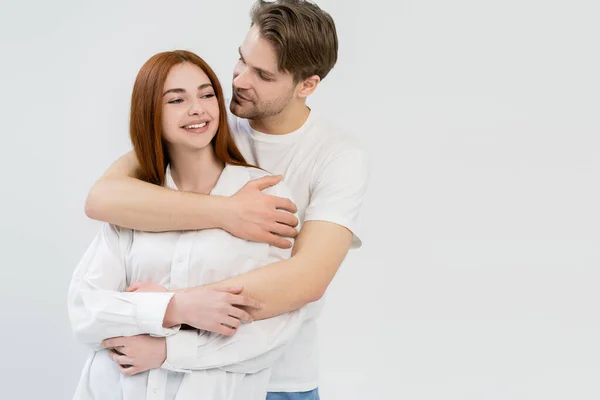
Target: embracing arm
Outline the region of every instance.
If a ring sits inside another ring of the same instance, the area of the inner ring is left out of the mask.
[[[358,222],[358,217],[367,185],[367,164],[366,155],[359,149],[352,149],[337,155],[323,164],[321,173],[316,176],[313,185],[310,203],[305,215],[306,222],[297,238],[291,259],[274,263],[253,271],[207,286],[211,287],[243,287],[244,295],[261,301],[265,305],[259,310],[254,309],[248,310],[256,320],[272,317],[294,310],[321,298],[339,268],[351,245],[359,245],[360,241],[355,239]],[[173,305],[180,304],[186,305],[181,307],[170,307],[163,318],[171,324],[185,323],[196,327],[202,322],[194,319],[194,302],[177,302]],[[202,290],[207,287],[190,288],[184,293],[175,295],[193,299],[195,290]],[[183,314],[189,318],[182,319]]]
[[[232,197],[205,195],[173,190],[148,183],[138,179],[139,164],[134,153],[131,151],[114,162],[101,178],[94,184],[87,197],[85,208],[88,217],[123,227],[151,232],[216,228],[224,229],[234,235],[245,239],[273,244],[282,248],[289,248],[292,244],[276,234],[286,237],[294,237],[297,233],[293,227],[297,225],[297,218],[290,214],[296,212],[296,206],[289,200],[264,194],[260,191],[279,182],[281,177],[269,176],[250,182]]]
[[[175,296],[194,295],[193,291],[202,288],[216,288],[229,286],[243,286],[245,296],[254,296],[265,305],[262,309],[246,309],[254,318],[255,322],[240,325],[235,334],[229,337],[204,331],[182,331],[166,339],[167,357],[163,367],[169,369],[179,371],[218,368],[231,372],[254,373],[270,366],[282,355],[299,330],[304,320],[310,316],[312,308],[303,306],[320,298],[337,271],[351,244],[352,234],[347,229],[333,223],[318,221],[311,221],[306,223],[296,241],[293,257],[214,284],[192,289],[192,292],[182,293]],[[190,320],[185,322],[194,325],[199,322]],[[171,318],[168,310],[164,320]]]
[[[114,162],[105,173],[94,185],[90,191],[86,200],[85,209],[86,215],[91,218],[127,228],[155,232],[159,231],[201,229],[214,228],[218,227],[217,221],[224,208],[220,197],[194,194],[188,192],[176,191],[145,182],[139,179],[139,164],[134,152],[130,151]]]
[[[175,294],[170,306],[166,309],[164,317],[165,326],[184,324],[199,328],[203,323],[201,315],[198,311],[198,297],[207,289],[220,289],[231,287],[243,288],[242,295],[256,300],[262,303],[262,308],[243,307],[255,321],[280,315],[297,309],[321,298],[339,268],[351,245],[352,233],[347,229],[334,223],[322,221],[310,221],[305,224],[297,238],[293,251],[293,255],[290,259],[279,261],[237,276],[212,284],[190,288]]]
[[[261,309],[248,310],[255,320],[273,317],[299,308],[309,303],[320,299],[337,272],[351,245],[352,233],[347,229],[334,223],[322,221],[307,221],[296,239],[292,257],[217,283],[209,286],[244,286],[243,294],[261,301],[265,307]]]
[[[305,222],[296,240],[291,259],[275,263],[215,284],[222,285],[243,286],[245,294],[262,301],[266,306],[259,310],[250,310],[254,320],[270,317],[296,309],[306,304],[320,299],[337,272],[349,249],[360,246],[359,231],[359,216],[368,181],[368,162],[366,154],[359,148],[353,148],[338,154],[324,162],[319,173],[315,175],[311,190],[311,198],[305,214]]]

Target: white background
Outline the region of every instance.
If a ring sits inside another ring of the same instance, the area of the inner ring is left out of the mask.
[[[322,399],[428,399],[600,399],[599,238],[600,108],[600,8],[597,1],[472,0],[366,1],[321,0],[319,4],[336,19],[340,41],[339,63],[309,102],[363,140],[373,159],[371,187],[365,208],[364,248],[352,252],[331,286],[320,331]],[[87,353],[72,337],[66,311],[66,294],[71,272],[100,225],[86,219],[82,208],[89,188],[113,160],[130,148],[127,130],[130,94],[135,75],[147,58],[159,51],[181,48],[197,52],[215,68],[229,94],[232,69],[249,23],[248,11],[253,1],[124,1],[2,1],[0,15],[0,115],[3,181],[1,186],[0,231],[1,399],[70,399]]]

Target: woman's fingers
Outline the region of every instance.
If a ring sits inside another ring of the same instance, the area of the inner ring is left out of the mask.
[[[232,306],[229,309],[229,315],[242,321],[243,322],[250,323],[248,322],[253,322],[253,318],[252,317],[249,313],[242,309]]]
[[[226,298],[226,300],[229,304],[234,305],[245,306],[259,309],[263,308],[263,304],[259,301],[243,295],[239,295],[229,294]]]
[[[238,319],[230,316],[225,318],[222,324],[226,326],[227,327],[232,328],[236,330],[241,325],[241,321]]]
[[[139,371],[137,368],[136,368],[132,366],[125,366],[119,365],[119,369],[121,373],[125,376],[132,376],[140,372]]]
[[[110,350],[109,354],[111,359],[115,362],[120,365],[131,365],[133,364],[133,360],[129,357],[125,355],[123,355],[119,353],[114,350]]]

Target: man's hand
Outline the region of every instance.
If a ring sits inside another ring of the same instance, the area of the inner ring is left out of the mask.
[[[167,308],[164,319],[163,326],[168,327],[180,324],[186,324],[198,329],[205,330],[232,337],[242,322],[253,322],[253,317],[241,307],[263,308],[263,304],[256,300],[240,294],[244,287],[236,287],[222,288],[218,287],[210,288],[199,286],[176,292]]]
[[[151,369],[160,368],[166,359],[167,352],[166,345],[166,339],[162,337],[153,337],[149,335],[138,335],[130,337],[118,337],[105,340],[101,343],[101,347],[109,349],[109,355],[112,360],[117,363],[122,374],[126,376],[131,376]]]
[[[298,210],[291,200],[265,194],[262,190],[281,182],[282,176],[266,176],[249,182],[235,194],[227,199],[229,203],[228,212],[224,219],[222,228],[235,236],[251,241],[267,243],[285,249],[292,247],[291,242],[281,237],[294,238],[298,233],[295,228],[298,224],[298,220],[293,214]]]

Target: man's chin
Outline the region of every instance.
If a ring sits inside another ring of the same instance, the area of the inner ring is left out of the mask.
[[[232,100],[230,104],[230,111],[236,116],[240,118],[249,119],[253,119],[255,114],[252,109],[243,106],[233,100]]]

